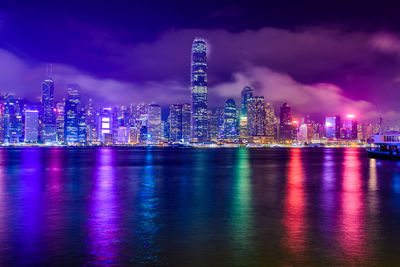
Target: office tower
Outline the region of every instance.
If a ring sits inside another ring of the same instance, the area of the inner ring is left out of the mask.
[[[191,136],[191,111],[192,113],[191,105],[186,103],[182,105],[182,136],[183,142],[190,142]]]
[[[86,113],[85,109],[80,109],[78,112],[78,141],[80,145],[86,145],[87,143],[87,132],[86,117]]]
[[[280,141],[283,142],[290,142],[294,140],[295,138],[295,133],[292,121],[291,107],[286,103],[284,103],[280,109],[280,120],[279,131]]]
[[[44,143],[49,143],[56,142],[57,140],[56,114],[55,114],[54,91],[54,81],[50,77],[42,82],[42,111],[41,138]]]
[[[144,125],[140,127],[139,132],[139,142],[142,143],[146,142],[149,138],[148,137],[148,131],[147,126]]]
[[[246,87],[245,86],[241,92],[241,116],[247,116],[247,101],[252,98],[253,94],[253,92],[251,88],[247,86]]]
[[[178,104],[172,104],[171,106],[170,104],[169,123],[170,127],[169,134],[169,141],[172,142],[181,142],[182,140],[182,105]]]
[[[148,111],[147,112],[148,106],[143,103],[140,104],[136,105],[135,120],[135,126],[139,129],[142,127],[140,126],[145,126],[147,125],[147,121]]]
[[[354,115],[347,115],[346,118],[343,123],[342,132],[342,138],[345,139],[349,139],[356,140],[357,138],[357,120],[356,120]]]
[[[99,136],[100,142],[106,145],[110,145],[113,143],[113,139],[112,118],[112,109],[110,108],[103,108],[101,112],[100,113],[100,117],[98,121],[99,125],[98,124]]]
[[[133,145],[138,143],[139,141],[139,137],[140,133],[139,129],[138,129],[135,127],[130,127],[129,130],[129,144]]]
[[[38,142],[39,124],[39,114],[37,110],[25,110],[25,137],[25,143],[36,143]]]
[[[208,127],[207,125],[208,134],[207,132],[208,141],[212,141],[215,142],[220,138],[219,133],[219,113],[208,110]]]
[[[15,143],[24,142],[23,137],[23,121],[22,114],[21,99],[16,98],[14,95],[7,94],[4,98],[4,125],[5,143]]]
[[[56,108],[55,112],[56,118],[57,140],[58,141],[62,143],[65,141],[65,132],[64,134],[65,126],[64,122],[65,120],[65,98],[63,101],[59,102],[56,103]]]
[[[78,127],[79,121],[79,117],[78,115],[80,103],[80,90],[79,86],[75,84],[70,84],[67,89],[67,97],[65,105],[65,118],[64,122],[65,128],[64,132],[65,136],[65,142],[70,145],[71,144],[78,144],[78,137],[79,131]]]
[[[271,138],[274,139],[275,135],[275,130],[276,118],[274,113],[274,109],[271,103],[266,103],[265,106],[265,119],[266,117],[265,124],[265,132],[266,136]]]
[[[117,138],[116,143],[119,144],[128,144],[129,142],[129,128],[124,126],[119,126],[117,130]]]
[[[302,143],[311,143],[311,142],[313,135],[313,128],[312,124],[304,124],[306,123],[299,125],[298,136],[298,141]]]
[[[191,74],[191,84],[192,106],[192,137],[194,141],[201,142],[205,142],[207,139],[207,64],[206,43],[204,39],[196,38],[193,42],[192,51]]]
[[[242,138],[247,138],[248,136],[248,117],[246,116],[241,116],[239,122],[239,137]],[[247,111],[247,108],[246,109]]]
[[[161,106],[156,104],[149,104],[148,107],[147,131],[148,137],[148,141],[152,143],[156,143],[160,141],[162,133],[160,132],[162,131],[161,126]]]
[[[341,125],[340,116],[328,116],[326,117],[325,126],[325,132],[326,138],[331,139],[340,139],[340,131]]]
[[[5,136],[4,125],[5,127],[4,122],[4,99],[1,99],[0,104],[0,143],[4,143]]]
[[[227,139],[233,139],[237,137],[237,130],[236,125],[237,127],[236,116],[236,105],[233,99],[229,99],[225,102],[224,115],[224,138]]]
[[[98,135],[97,120],[97,112],[93,104],[93,102],[91,98],[90,98],[88,102],[88,104],[86,108],[86,123],[87,139],[89,143],[95,143],[99,141]]]
[[[265,117],[266,119],[265,108],[264,97],[260,96],[257,96],[253,97],[247,101],[247,112],[248,136],[254,136],[252,137],[261,136],[265,136]]]

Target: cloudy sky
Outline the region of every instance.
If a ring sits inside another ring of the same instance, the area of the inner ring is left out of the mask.
[[[400,32],[399,7],[381,1],[370,5],[365,1],[344,2],[298,1],[294,3],[287,1],[195,1],[174,2],[167,1],[20,1],[2,0],[0,4],[0,92],[12,91],[20,96],[35,99],[40,95],[40,84],[46,73],[46,63],[50,62],[54,64],[53,78],[56,84],[56,96],[60,99],[65,96],[67,83],[77,83],[81,85],[84,97],[93,97],[99,105],[113,105],[156,101],[164,106],[173,103],[190,101],[190,50],[193,39],[198,36],[206,38],[208,45],[209,80],[209,105],[213,108],[221,106],[228,97],[234,98],[238,103],[241,89],[247,85],[253,87],[257,95],[262,95],[277,108],[284,102],[289,102],[296,115],[307,114],[321,117],[325,115],[354,113],[360,118],[375,121],[381,114],[389,122],[397,125],[400,121]]]

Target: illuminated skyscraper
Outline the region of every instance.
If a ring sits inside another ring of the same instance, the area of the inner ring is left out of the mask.
[[[356,140],[357,138],[357,120],[356,120],[354,115],[347,115],[346,118],[343,123],[342,132],[341,137],[344,139],[349,139]]]
[[[224,115],[224,138],[227,139],[233,139],[237,137],[237,132],[236,111],[236,107],[235,103],[233,99],[229,99],[225,102]]]
[[[275,136],[275,127],[276,119],[274,111],[274,109],[271,103],[266,103],[265,106],[265,111],[266,115],[265,119],[265,132],[267,137],[274,138]]]
[[[25,142],[28,143],[37,143],[38,141],[39,126],[39,122],[38,111],[36,110],[26,110],[25,113]]]
[[[191,73],[192,114],[192,138],[196,141],[201,142],[205,142],[207,139],[207,64],[206,43],[204,39],[196,38],[193,42],[192,50]]]
[[[256,96],[254,97],[253,97],[247,101],[247,114],[248,122],[247,120],[248,128],[248,136],[254,136],[252,137],[261,136],[265,136],[265,108],[264,97],[260,96]]]
[[[181,142],[182,140],[182,105],[178,104],[172,104],[171,106],[170,104],[169,123],[170,123],[169,140],[171,142]]]
[[[340,139],[340,124],[341,126],[340,116],[327,116],[326,119],[325,124],[325,128],[326,138],[331,139]]]
[[[280,109],[280,118],[279,133],[279,137],[281,142],[288,142],[292,141],[296,138],[292,121],[291,107],[286,103],[284,103]]]
[[[89,101],[85,111],[86,113],[86,123],[87,139],[89,143],[95,143],[99,141],[98,134],[97,119],[98,115],[93,103],[92,99],[89,99]]]
[[[147,125],[148,141],[152,143],[156,143],[160,141],[161,140],[162,132],[161,134],[162,129],[161,124],[161,106],[156,104],[149,104],[148,107],[148,116]]]
[[[99,125],[98,128],[99,132],[99,136],[100,142],[104,144],[105,145],[110,145],[113,143],[113,139],[112,118],[112,109],[110,108],[103,108],[101,112],[100,113],[100,117],[98,121]]]
[[[183,142],[190,142],[191,136],[191,105],[189,104],[183,104],[182,107],[182,136]]]
[[[4,125],[5,143],[16,143],[23,142],[23,127],[22,110],[21,99],[17,98],[13,95],[6,94],[4,98]]]
[[[57,140],[62,143],[63,142],[65,141],[65,133],[64,135],[65,127],[64,123],[65,119],[65,98],[63,101],[56,103],[56,112],[55,110],[56,116],[56,122],[57,136]]]
[[[243,118],[243,116],[247,116],[247,101],[252,98],[253,94],[253,92],[251,88],[247,86],[245,87],[244,87],[241,93],[241,114],[240,114]]]
[[[42,82],[42,125],[41,138],[44,143],[51,143],[57,141],[56,115],[55,113],[54,92],[54,82],[50,77]]]
[[[65,107],[65,118],[64,122],[65,130],[64,132],[65,136],[65,142],[68,144],[77,144],[78,142],[79,128],[78,130],[79,124],[79,118],[78,114],[80,102],[80,90],[79,86],[75,84],[68,85],[67,93],[67,97]]]

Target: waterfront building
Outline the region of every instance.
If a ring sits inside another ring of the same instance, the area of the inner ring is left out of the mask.
[[[136,105],[135,118],[135,126],[139,129],[142,127],[140,126],[145,126],[147,125],[148,107],[148,106],[143,103]]]
[[[98,124],[100,142],[104,144],[110,144],[110,139],[111,141],[111,145],[113,141],[112,116],[112,109],[110,108],[103,108],[100,114],[100,117],[98,121],[99,125]]]
[[[39,132],[39,114],[38,110],[25,110],[24,114],[25,120],[24,130],[25,132],[25,143],[36,143],[38,142]]]
[[[86,122],[87,141],[90,143],[96,143],[99,141],[98,134],[98,126],[97,128],[98,123],[97,121],[98,115],[93,103],[92,99],[90,98],[85,112]]]
[[[267,137],[268,137],[270,141],[273,141],[275,138],[276,132],[275,134],[276,119],[274,109],[272,104],[270,103],[266,103],[265,106],[265,133]]]
[[[79,113],[80,99],[80,87],[75,84],[69,84],[67,90],[67,98],[65,104],[65,113],[64,126],[65,142],[70,145],[78,143],[79,128],[79,116],[78,111]]]
[[[327,116],[325,122],[325,132],[326,138],[331,139],[340,139],[340,133],[341,123],[340,116]]]
[[[152,143],[158,143],[161,139],[162,134],[161,123],[161,106],[156,104],[149,104],[148,107],[148,114],[147,127],[148,141]]]
[[[182,135],[182,105],[180,104],[172,104],[171,106],[170,104],[169,121],[169,128],[170,126],[169,135],[169,141],[172,142],[181,142],[183,138]]]
[[[342,132],[341,134],[343,139],[347,139],[356,140],[357,138],[357,121],[354,115],[347,115],[345,120],[343,122]]]
[[[208,127],[207,125],[208,134],[207,132],[208,141],[212,141],[215,142],[220,138],[219,131],[219,115],[217,112],[213,112],[210,110],[208,110]]]
[[[11,144],[16,143],[24,142],[23,134],[23,125],[22,106],[21,99],[17,98],[11,94],[6,94],[4,98],[4,127],[5,143]]]
[[[86,113],[84,109],[81,109],[78,113],[78,141],[80,145],[86,145],[87,143],[87,134],[86,117]]]
[[[122,126],[118,128],[117,133],[117,139],[116,143],[119,144],[128,144],[129,142],[129,137],[130,131],[129,133],[129,128],[124,126]]]
[[[56,123],[57,137],[57,141],[61,143],[63,143],[65,140],[65,132],[64,134],[65,128],[65,99],[62,100],[64,101],[58,102],[56,103],[56,107],[55,111],[56,117]]]
[[[206,44],[205,40],[200,38],[196,38],[193,42],[192,50],[191,73],[191,85],[192,107],[192,135],[193,141],[198,142],[203,142],[207,141],[207,61]]]
[[[284,103],[280,109],[280,120],[279,131],[280,141],[283,142],[290,142],[294,140],[296,135],[296,132],[294,128],[292,120],[291,107],[286,103]]]
[[[265,136],[265,122],[266,118],[265,109],[264,97],[260,96],[256,96],[251,98],[247,101],[247,107],[248,117],[247,121],[248,127],[248,136],[256,137],[259,136]]]
[[[192,109],[190,104],[186,103],[182,105],[182,136],[183,142],[187,142],[186,143],[190,142],[191,138],[191,116]]]
[[[49,77],[42,82],[42,113],[41,126],[42,124],[41,138],[44,143],[52,143],[57,141],[57,137],[56,116],[55,112],[54,91],[54,81]]]
[[[140,133],[138,129],[135,127],[130,127],[129,130],[129,144],[134,145],[138,143],[139,141],[139,137]]]
[[[236,109],[236,105],[233,99],[229,99],[225,102],[224,115],[224,139],[235,139],[237,136],[237,132]]]

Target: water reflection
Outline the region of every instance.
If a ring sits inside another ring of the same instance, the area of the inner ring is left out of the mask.
[[[149,149],[146,154],[144,171],[142,175],[141,180],[136,208],[137,212],[136,229],[135,233],[137,241],[136,242],[136,249],[137,257],[133,261],[142,264],[150,264],[148,265],[160,264],[160,250],[156,239],[160,229],[160,225],[157,221],[159,214],[158,215],[159,203],[156,191],[156,177],[157,175],[153,160],[154,153]]]
[[[114,155],[115,151],[111,148],[102,148],[97,151],[97,162],[93,180],[93,190],[90,197],[89,209],[88,236],[89,264],[102,265],[115,265],[118,263],[119,251],[119,226],[120,214],[117,195],[115,170],[114,169]]]
[[[342,252],[350,263],[361,263],[367,253],[365,228],[364,221],[364,204],[362,188],[360,163],[359,158],[359,150],[350,148],[347,148],[344,153],[342,189],[340,200],[340,219],[339,240]]]
[[[306,226],[305,215],[305,199],[303,181],[304,183],[304,175],[303,171],[301,150],[298,148],[292,148],[290,151],[290,158],[287,175],[286,193],[286,197],[284,201],[284,221],[283,221],[286,231],[285,245],[289,250],[292,253],[298,256],[302,256],[301,254],[306,250],[306,235],[305,230]]]
[[[234,262],[239,265],[246,265],[246,260],[252,257],[248,255],[248,251],[252,249],[251,243],[251,239],[253,227],[252,222],[251,186],[250,177],[251,171],[249,161],[249,150],[245,148],[241,148],[237,150],[237,159],[236,168],[232,191],[232,195],[233,199],[232,204],[232,216],[231,220],[233,228],[232,238],[233,246],[232,254],[234,259]]]

